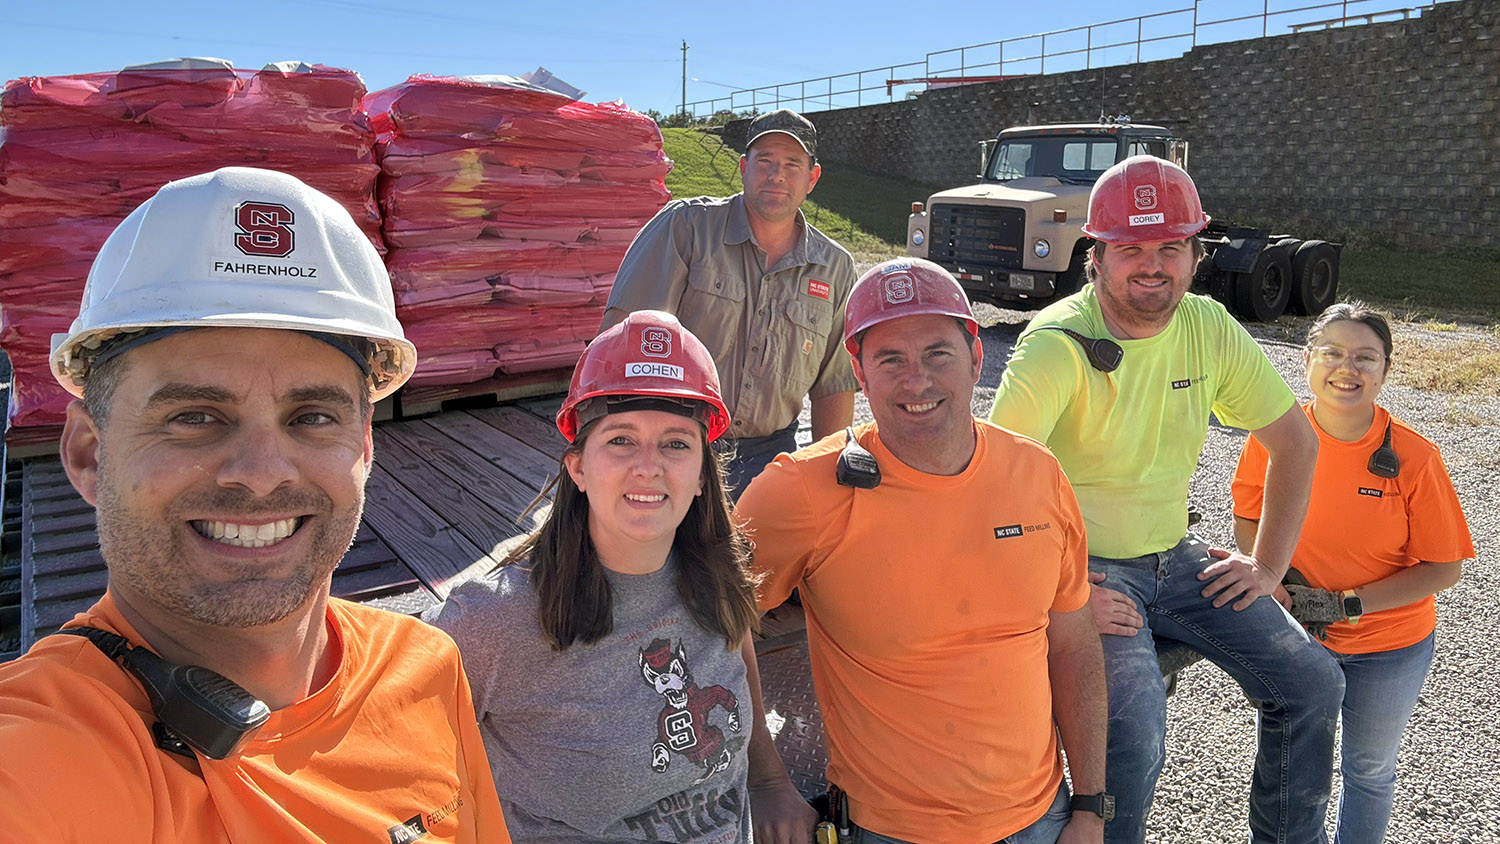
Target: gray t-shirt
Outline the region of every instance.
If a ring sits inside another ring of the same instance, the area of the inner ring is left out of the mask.
[[[595,643],[554,651],[541,635],[528,563],[508,566],[490,576],[461,584],[443,604],[426,612],[423,618],[448,632],[457,641],[473,691],[475,707],[509,831],[516,842],[688,842],[714,844],[749,841],[750,825],[746,782],[751,703],[742,653],[695,623],[675,591],[676,559],[649,575],[625,575],[605,570],[614,595],[614,631]]]

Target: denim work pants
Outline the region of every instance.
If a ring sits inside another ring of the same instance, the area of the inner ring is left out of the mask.
[[[1392,810],[1398,749],[1402,735],[1414,709],[1434,655],[1434,635],[1416,644],[1391,651],[1348,655],[1333,653],[1344,673],[1346,690],[1342,708],[1341,771],[1342,781],[1336,824],[1335,844],[1381,844]]]
[[[780,454],[797,451],[796,436],[798,424],[795,418],[789,426],[764,437],[729,439],[721,439],[713,445],[716,451],[730,454],[730,460],[726,474],[726,484],[733,500],[737,500],[753,479]]]
[[[1258,709],[1258,738],[1249,809],[1251,840],[1257,844],[1310,844],[1326,842],[1325,819],[1330,793],[1335,726],[1343,691],[1343,675],[1330,653],[1299,626],[1271,596],[1263,597],[1242,612],[1216,607],[1200,593],[1209,583],[1196,577],[1212,561],[1207,543],[1191,534],[1170,550],[1129,559],[1089,558],[1089,570],[1107,575],[1102,585],[1131,597],[1146,624],[1134,637],[1103,635],[1109,705],[1108,790],[1116,796],[1116,817],[1105,826],[1108,844],[1140,844],[1165,754],[1166,697],[1154,644],[1156,637],[1178,641],[1201,653],[1235,679]]]
[[[1055,844],[1072,816],[1070,805],[1071,796],[1065,779],[1060,785],[1056,797],[1044,815],[1027,827],[1000,840],[997,844]],[[871,832],[854,825],[851,844],[912,844],[902,840]]]

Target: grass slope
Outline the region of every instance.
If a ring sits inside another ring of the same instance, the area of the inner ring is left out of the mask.
[[[1341,298],[1359,297],[1381,306],[1400,318],[1413,321],[1462,322],[1490,325],[1500,322],[1500,251],[1471,251],[1438,253],[1407,251],[1387,247],[1352,244],[1342,252],[1340,290]]]
[[[819,183],[802,208],[811,223],[851,251],[859,260],[876,261],[903,254],[907,219],[912,201],[924,201],[935,188],[908,181],[869,174],[825,164]],[[664,146],[675,167],[665,180],[674,197],[725,196],[741,191],[737,152],[723,144],[718,136],[692,129],[663,129]]]

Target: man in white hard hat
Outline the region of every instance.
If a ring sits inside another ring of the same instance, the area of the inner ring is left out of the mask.
[[[1187,293],[1204,250],[1196,235],[1209,223],[1192,179],[1179,166],[1150,156],[1135,156],[1110,167],[1093,187],[1085,233],[1095,239],[1088,266],[1090,285],[1041,311],[1022,334],[997,390],[990,421],[1042,441],[1054,452],[1077,492],[1087,531],[1094,617],[1103,639],[1109,694],[1109,789],[1116,797],[1116,815],[1105,828],[1108,844],[1144,843],[1154,790],[1165,759],[1166,691],[1154,645],[1159,639],[1186,645],[1225,669],[1258,706],[1259,735],[1248,817],[1250,839],[1258,844],[1312,844],[1324,841],[1335,723],[1343,690],[1342,674],[1330,656],[1270,597],[1287,570],[1309,499],[1318,440],[1286,384],[1248,333],[1215,300]],[[1188,486],[1206,439],[1211,411],[1221,424],[1247,429],[1269,450],[1264,519],[1254,548],[1240,554],[1212,548],[1188,529]]]
[[[7,842],[389,841],[508,842],[467,685],[452,639],[414,619],[329,598],[332,574],[357,530],[372,456],[371,402],[396,390],[415,368],[415,352],[395,318],[388,277],[375,250],[341,205],[292,177],[266,170],[227,168],[168,184],[127,218],[104,244],[90,272],[77,320],[53,341],[53,372],[73,395],[60,445],[62,462],[77,491],[96,508],[100,548],[110,573],[104,598],[0,671],[0,822]]]
[[[618,323],[633,311],[651,309],[670,311],[709,348],[722,379],[723,395],[735,422],[719,444],[734,450],[726,481],[735,496],[779,453],[795,450],[798,419],[805,398],[809,398],[813,440],[844,429],[852,420],[856,382],[840,343],[845,300],[856,279],[852,255],[806,220],[800,206],[819,181],[816,126],[795,111],[780,109],[760,116],[749,125],[746,151],[739,163],[744,192],[728,198],[700,197],[670,202],[640,231],[623,260],[610,295],[601,330]]]

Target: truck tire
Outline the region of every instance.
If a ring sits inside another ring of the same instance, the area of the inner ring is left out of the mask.
[[[1291,265],[1284,249],[1273,247],[1260,251],[1249,273],[1236,273],[1235,285],[1236,309],[1240,316],[1248,321],[1263,322],[1274,320],[1283,313],[1291,296],[1293,286]]]
[[[1320,240],[1310,240],[1302,243],[1294,253],[1290,263],[1293,281],[1289,310],[1297,314],[1315,316],[1327,309],[1336,300],[1339,269],[1338,252],[1331,244]]]

